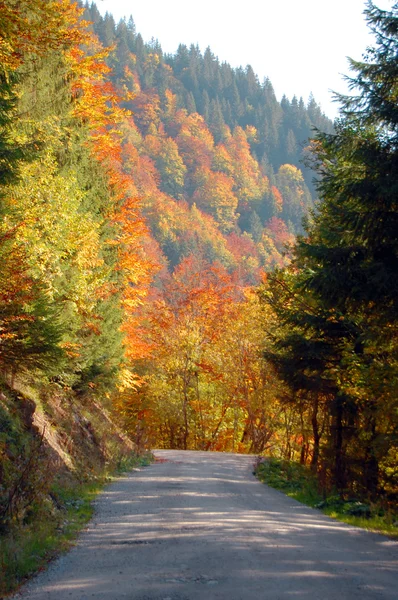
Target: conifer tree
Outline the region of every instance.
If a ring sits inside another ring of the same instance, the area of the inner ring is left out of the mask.
[[[397,201],[398,181],[398,112],[397,107],[398,77],[398,4],[390,12],[380,10],[370,2],[365,13],[369,24],[376,36],[376,46],[368,51],[363,62],[349,61],[354,74],[349,83],[357,95],[339,98],[342,103],[341,118],[337,124],[335,134],[319,134],[317,156],[321,179],[318,187],[323,201],[306,238],[300,240],[296,249],[295,265],[302,273],[301,287],[337,320],[347,325],[341,336],[345,339],[345,357],[336,363],[339,383],[335,398],[342,397],[348,388],[353,391],[354,403],[341,403],[340,437],[347,448],[354,428],[357,441],[351,448],[351,465],[359,461],[363,465],[362,480],[370,494],[376,494],[380,479],[380,460],[391,454],[398,429],[398,423],[392,407],[397,408],[396,385],[398,374],[398,348],[396,343],[398,326],[398,209]],[[326,332],[323,324],[318,329],[324,339]],[[343,479],[335,481],[341,489]]]
[[[358,89],[357,96],[339,97],[342,104],[342,117],[337,125],[335,134],[319,136],[320,147],[318,157],[321,177],[319,188],[323,203],[313,229],[320,243],[301,241],[298,254],[304,258],[316,258],[319,267],[309,278],[309,285],[331,303],[345,309],[364,309],[368,315],[374,314],[373,303],[377,303],[379,316],[384,322],[397,318],[398,306],[398,211],[397,200],[398,178],[398,113],[397,104],[398,82],[398,5],[389,13],[378,9],[370,2],[366,13],[369,24],[376,34],[377,47],[369,50],[364,62],[350,61],[352,70],[357,74],[350,79],[352,89]]]

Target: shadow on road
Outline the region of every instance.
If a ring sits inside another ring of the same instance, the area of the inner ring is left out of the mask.
[[[336,522],[259,483],[251,474],[254,458],[230,454],[158,451],[156,456],[168,462],[160,462],[122,479],[107,489],[99,501],[95,521],[70,557],[66,557],[62,571],[41,588],[42,598],[53,600],[96,598],[143,600],[203,600],[215,598],[238,600],[292,598],[323,600],[397,598],[397,544],[385,538]]]

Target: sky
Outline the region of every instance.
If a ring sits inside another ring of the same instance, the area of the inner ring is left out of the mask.
[[[349,75],[347,56],[360,60],[367,47],[373,43],[373,37],[369,32],[364,16],[365,0],[195,0],[95,0],[101,14],[112,13],[117,23],[122,18],[132,15],[137,29],[147,43],[153,38],[158,39],[165,53],[175,53],[179,44],[198,44],[203,53],[208,45],[221,62],[228,62],[234,67],[251,65],[261,81],[266,77],[270,79],[278,99],[284,94],[290,99],[295,95],[307,101],[311,92],[326,114],[332,119],[338,115],[338,103],[332,101],[332,91],[345,94],[348,90],[342,75]],[[389,11],[396,0],[375,0],[376,6]]]

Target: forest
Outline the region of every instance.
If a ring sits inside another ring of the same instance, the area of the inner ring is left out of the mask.
[[[111,15],[101,16],[95,4],[78,4],[65,0],[0,0],[0,521],[2,533],[27,520],[32,505],[47,497],[58,473],[92,472],[134,447],[138,453],[154,447],[241,452],[295,461],[308,466],[323,491],[395,505],[398,491],[398,302],[398,111],[398,7],[387,13],[369,2],[365,14],[375,42],[362,61],[349,59],[351,96],[340,96],[340,117],[332,124],[312,97],[277,100],[269,79],[260,82],[250,66],[236,69],[218,59],[209,49],[180,45],[175,55],[164,54],[158,41],[144,42],[131,17],[116,24]]]

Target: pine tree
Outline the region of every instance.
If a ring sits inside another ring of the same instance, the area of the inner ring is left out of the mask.
[[[16,87],[19,77],[14,73],[7,73],[1,69],[0,72],[0,185],[3,186],[15,181],[18,175],[18,167],[21,161],[31,158],[35,155],[34,149],[38,146],[34,142],[24,143],[18,142],[12,134],[11,127],[16,114],[17,94]]]
[[[398,5],[389,13],[378,9],[370,2],[366,13],[368,21],[376,34],[377,47],[369,50],[364,62],[350,61],[352,70],[358,75],[350,79],[352,88],[359,90],[360,94],[350,97],[339,97],[342,103],[342,118],[337,125],[335,134],[320,135],[318,139],[321,145],[318,156],[321,177],[319,188],[323,203],[315,220],[315,233],[320,243],[302,241],[298,249],[302,257],[316,257],[318,268],[308,281],[312,288],[335,306],[350,310],[363,309],[369,318],[374,314],[374,303],[378,306],[378,322],[386,324],[391,320],[396,321],[398,314],[398,207],[397,202],[398,180],[398,112],[396,99],[398,91]]]
[[[302,287],[326,309],[335,313],[342,322],[348,322],[355,333],[354,338],[345,337],[350,350],[338,365],[340,395],[349,386],[355,397],[355,410],[342,406],[346,421],[354,411],[356,422],[349,425],[356,428],[357,445],[351,449],[351,459],[363,463],[363,480],[370,494],[376,494],[379,483],[380,459],[391,453],[398,429],[398,423],[393,411],[397,409],[396,386],[398,378],[398,348],[396,343],[398,330],[398,139],[398,113],[396,101],[398,90],[398,4],[390,12],[379,10],[370,1],[365,12],[369,24],[376,36],[376,46],[368,51],[363,62],[349,61],[354,75],[350,80],[352,89],[358,90],[357,95],[339,98],[342,103],[341,118],[337,124],[335,134],[318,135],[318,163],[321,179],[318,187],[323,202],[309,230],[309,237],[298,241],[295,265],[303,272]],[[341,435],[349,435],[342,430]]]

